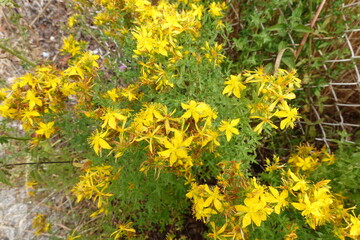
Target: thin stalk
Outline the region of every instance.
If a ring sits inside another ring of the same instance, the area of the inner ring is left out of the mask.
[[[30,138],[15,137],[6,135],[5,135],[3,136],[6,138],[16,140],[27,141],[32,139]]]
[[[0,48],[11,54],[16,57],[25,62],[33,67],[34,67],[36,66],[37,65],[26,58],[15,51],[14,50],[10,49],[4,45],[0,42]]]
[[[54,164],[67,163],[71,163],[74,161],[56,161],[54,162],[25,162],[21,163],[7,164],[2,165],[2,166],[7,167],[12,167],[22,165],[31,165],[48,164]]]

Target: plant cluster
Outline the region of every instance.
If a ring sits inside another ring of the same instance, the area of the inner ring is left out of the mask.
[[[1,93],[2,103],[0,109],[1,115],[6,118],[20,121],[24,130],[27,131],[35,130],[35,135],[32,142],[35,144],[44,138],[49,138],[55,133],[54,119],[61,116],[62,112],[76,111],[75,109],[83,104],[86,107],[90,102],[89,90],[92,86],[92,80],[99,66],[96,61],[100,56],[81,50],[81,43],[76,40],[71,36],[64,40],[62,51],[71,53],[73,57],[68,63],[68,67],[64,70],[57,69],[56,67],[50,65],[44,66],[37,66],[34,73],[28,73],[16,79],[10,88],[2,88]],[[71,100],[70,96],[76,96],[76,105]]]
[[[360,219],[354,213],[355,207],[346,208],[343,197],[332,191],[328,178],[316,181],[312,174],[319,168],[336,163],[335,157],[324,148],[320,150],[305,144],[298,147],[297,151],[287,159],[276,156],[272,159],[266,159],[265,171],[260,174],[253,173],[250,166],[256,163],[256,150],[260,145],[261,139],[279,130],[292,129],[299,118],[298,110],[290,101],[296,98],[294,91],[302,84],[295,70],[275,69],[273,74],[263,67],[241,71],[226,55],[224,37],[231,27],[224,19],[228,5],[224,2],[187,0],[179,1],[161,0],[157,2],[131,0],[117,1],[105,0],[93,1],[78,0],[73,5],[79,12],[69,18],[68,27],[75,27],[80,24],[81,10],[84,6],[98,9],[92,19],[102,36],[117,43],[122,56],[121,62],[99,56],[86,50],[87,42],[78,40],[72,35],[64,39],[61,50],[69,59],[64,70],[51,65],[36,67],[34,71],[16,79],[11,87],[1,89],[0,113],[3,117],[19,121],[31,139],[30,149],[46,146],[55,149],[59,141],[80,171],[79,181],[70,189],[79,202],[90,200],[94,203],[88,214],[100,224],[93,235],[99,238],[124,238],[143,239],[147,237],[172,239],[181,237],[186,215],[192,215],[199,223],[203,222],[210,230],[205,234],[208,239],[253,239],[257,238],[280,239],[311,238],[322,235],[328,239],[349,237],[355,239],[360,235]],[[118,63],[116,72],[117,82],[105,77],[106,68],[114,66]],[[82,238],[73,231],[68,239]],[[47,225],[38,229],[38,233],[50,230]],[[39,217],[37,227],[45,221]]]

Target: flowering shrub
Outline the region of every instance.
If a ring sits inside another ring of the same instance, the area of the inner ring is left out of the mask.
[[[51,227],[50,223],[46,222],[46,216],[42,214],[37,214],[33,219],[32,224],[32,228],[36,229],[34,234],[39,237],[42,232],[47,232],[49,231]]]
[[[335,157],[328,154],[324,147],[320,152],[310,146],[303,145],[298,148],[298,152],[289,158],[288,163],[280,164],[279,159],[276,155],[273,161],[267,159],[268,164],[266,171],[275,175],[279,178],[280,186],[263,185],[256,177],[248,179],[243,176],[238,163],[233,163],[232,172],[225,172],[218,176],[218,184],[221,188],[216,186],[211,190],[207,184],[192,184],[191,189],[186,196],[194,201],[193,210],[196,218],[210,223],[213,232],[208,234],[209,237],[220,239],[248,239],[252,234],[248,226],[253,225],[260,228],[254,232],[261,231],[262,222],[271,221],[277,222],[282,218],[289,225],[270,236],[277,238],[296,239],[298,229],[303,226],[304,220],[311,229],[316,230],[321,226],[328,224],[333,224],[333,232],[328,234],[328,239],[336,236],[341,239],[345,237],[356,238],[358,234],[357,218],[350,211],[356,207],[344,208],[343,196],[332,193],[329,184],[330,180],[324,180],[314,183],[309,178],[309,174],[298,165],[293,165],[294,158],[302,161],[327,162]],[[283,217],[278,219],[270,218],[273,213]],[[301,212],[301,217],[295,214],[294,210]],[[259,236],[268,236],[263,233]],[[303,234],[305,232],[298,230]],[[299,239],[303,239],[304,235]]]
[[[258,176],[251,171],[251,164],[256,163],[256,152],[262,138],[281,130],[292,129],[299,118],[298,110],[290,101],[296,98],[294,91],[301,83],[294,70],[277,69],[274,74],[265,71],[263,67],[236,73],[235,64],[226,58],[221,37],[231,26],[223,20],[227,6],[226,2],[198,1],[174,1],[162,0],[157,2],[128,0],[122,1],[78,1],[74,3],[78,10],[84,5],[98,9],[93,20],[102,35],[118,44],[122,59],[118,62],[117,81],[105,79],[106,66],[114,66],[114,59],[96,55],[86,50],[86,42],[76,40],[73,34],[63,40],[62,52],[69,57],[65,70],[52,66],[39,66],[32,72],[18,78],[12,86],[1,90],[2,102],[0,112],[3,117],[18,120],[32,138],[31,148],[39,147],[42,142],[63,142],[80,171],[79,181],[71,190],[78,202],[92,200],[95,206],[88,215],[112,227],[96,232],[98,238],[122,238],[144,239],[157,232],[180,237],[188,214],[207,225],[209,231],[203,235],[210,239],[247,239],[254,238],[281,239],[312,238],[323,234],[327,239],[348,237],[355,239],[360,235],[360,220],[350,208],[345,208],[343,197],[331,191],[330,180],[312,181],[310,174],[321,165],[334,163],[335,157],[324,148],[320,150],[304,144],[287,161],[275,155],[273,159],[266,159],[266,171]],[[69,18],[69,27],[77,27],[80,12]]]

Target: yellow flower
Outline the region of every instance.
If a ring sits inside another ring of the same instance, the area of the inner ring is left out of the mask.
[[[131,84],[125,88],[122,88],[121,91],[121,95],[125,97],[130,101],[136,100],[138,99],[137,92],[138,87],[135,85],[133,84]]]
[[[197,220],[202,220],[205,222],[207,221],[205,220],[211,216],[209,215],[216,214],[218,213],[213,209],[210,207],[205,207],[204,204],[205,202],[203,198],[194,199],[194,206],[195,216]]]
[[[46,216],[42,214],[37,214],[33,219],[32,224],[32,228],[36,229],[35,234],[36,236],[40,236],[40,234],[44,232],[48,232],[49,231],[51,226],[49,222],[48,224],[46,221]]]
[[[237,215],[241,215],[242,213],[246,213],[242,221],[242,227],[244,228],[251,224],[251,222],[253,222],[258,226],[260,226],[262,221],[264,221],[267,219],[267,215],[271,214],[273,210],[271,208],[267,207],[267,205],[266,201],[262,200],[261,196],[257,197],[249,198],[247,198],[243,201],[245,205],[236,205],[235,208],[238,213],[235,214]]]
[[[356,217],[352,216],[351,216],[350,220],[351,220],[352,225],[350,229],[350,235],[355,236],[359,236],[360,234],[360,219]]]
[[[222,44],[217,44],[219,43],[215,42],[214,46],[210,46],[209,42],[207,40],[205,43],[205,47],[200,48],[205,51],[206,51],[205,56],[208,60],[208,61],[213,62],[215,66],[221,63],[222,63],[223,59],[225,59],[225,56],[221,54],[222,48],[223,48]]]
[[[269,124],[272,128],[276,129],[279,128],[275,125],[273,123],[271,120],[272,115],[265,114],[265,116],[264,117],[260,116],[250,116],[250,118],[255,118],[262,119],[262,120],[254,129],[254,131],[258,133],[258,134],[262,134],[261,133],[263,129],[265,124]]]
[[[315,160],[312,156],[302,157],[297,155],[293,155],[288,161],[293,167],[295,167],[299,168],[304,171],[310,170],[311,171],[315,170],[318,165],[318,160],[316,157]]]
[[[199,120],[201,116],[201,113],[199,113],[198,108],[199,103],[193,100],[192,100],[188,103],[190,104],[181,103],[182,108],[185,110],[187,110],[181,117],[186,119],[191,117],[195,120],[196,124]]]
[[[0,101],[4,100],[7,96],[10,96],[11,90],[10,88],[0,88]]]
[[[23,87],[27,84],[33,88],[33,90],[38,83],[38,80],[34,75],[30,73],[27,73],[22,76],[18,78],[17,77],[18,81],[17,81],[12,85],[12,89],[14,90],[20,88],[18,87]],[[19,81],[20,80],[22,81]]]
[[[195,4],[191,4],[191,7],[193,11],[192,14],[198,18],[198,20],[201,20],[201,18],[203,14],[204,7],[203,5],[199,5],[199,6]]]
[[[223,16],[223,15],[222,11],[226,9],[226,5],[225,2],[220,3],[218,2],[212,2],[209,6],[209,11],[212,16],[217,17]]]
[[[226,239],[226,237],[230,237],[234,235],[227,234],[223,234],[223,232],[226,230],[227,224],[226,222],[219,230],[216,230],[216,227],[214,222],[210,222],[210,224],[212,228],[213,232],[208,234],[208,238],[209,237],[213,239],[217,239],[221,240],[222,239]]]
[[[37,188],[38,182],[34,181],[27,181],[26,184],[26,190],[28,195],[31,196],[35,196],[35,194],[37,190]]]
[[[107,131],[103,132],[99,132],[97,129],[96,132],[93,133],[91,137],[89,137],[89,143],[93,148],[97,155],[99,155],[99,151],[101,156],[101,151],[104,147],[104,149],[109,149],[113,148],[103,139],[106,137],[107,133]]]
[[[177,122],[178,120],[178,118],[173,118],[172,116],[176,111],[176,109],[175,109],[170,113],[168,113],[167,107],[162,105],[160,105],[162,110],[162,113],[160,113],[154,109],[153,113],[157,120],[156,121],[158,124],[159,122],[165,127],[165,131],[166,135],[171,131],[171,123],[173,122]]]
[[[303,199],[300,199],[299,202],[295,202],[291,203],[295,209],[302,211],[302,215],[306,217],[308,223],[314,230],[316,226],[316,221],[317,219],[321,219],[323,216],[322,208],[323,206],[322,202],[311,199],[309,197],[307,193],[303,194]]]
[[[52,122],[47,123],[47,124],[40,122],[39,125],[39,129],[35,132],[40,135],[45,135],[46,138],[50,138],[50,136],[55,132],[55,128],[54,130],[53,126],[55,122],[52,121]]]
[[[270,76],[266,74],[263,67],[259,67],[254,71],[245,70],[245,72],[242,76],[246,77],[246,83],[260,83],[258,87],[258,96],[264,90],[265,86],[269,86],[269,84],[273,78],[270,74]]]
[[[225,28],[225,26],[222,20],[219,20],[217,23],[216,28],[217,30],[221,30]]]
[[[68,18],[68,24],[69,28],[71,28],[76,24],[77,20],[77,19],[79,16],[78,14],[74,14]]]
[[[115,231],[109,236],[112,237],[116,240],[116,239],[120,239],[121,237],[125,237],[130,233],[134,233],[136,232],[135,229],[134,229],[129,226],[133,223],[131,222],[130,222],[126,224],[125,225],[121,224],[118,225],[118,230]]]
[[[0,112],[1,116],[5,118],[7,117],[12,119],[16,116],[14,115],[19,111],[13,108],[11,108],[7,105],[0,105]]]
[[[117,127],[117,120],[126,122],[127,117],[121,113],[121,111],[117,109],[115,110],[110,109],[112,108],[108,108],[104,116],[101,117],[101,118],[104,122],[101,127],[104,128],[107,126],[108,126],[113,129],[116,129]]]
[[[274,163],[272,165],[270,159],[268,158],[266,158],[266,172],[270,172],[275,171],[281,169],[285,167],[285,164],[280,164],[280,158],[277,156],[275,154],[273,159]]]
[[[72,235],[67,236],[66,240],[73,240],[77,239],[81,237],[81,235],[75,235],[76,233],[75,229],[71,234]]]
[[[161,126],[159,126],[154,130],[152,131],[148,130],[148,131],[145,135],[145,136],[138,138],[134,139],[137,141],[141,141],[144,140],[148,142],[149,144],[149,148],[151,153],[155,152],[154,151],[154,140],[156,140],[160,141],[161,139],[161,137],[156,135],[157,131],[159,130]]]
[[[215,186],[212,191],[206,183],[204,186],[205,191],[210,195],[205,201],[203,206],[206,207],[213,205],[218,212],[221,212],[223,209],[223,205],[221,201],[222,199],[223,201],[224,197],[220,192],[220,190],[218,186]]]
[[[22,117],[21,121],[24,123],[28,122],[27,121],[32,125],[33,125],[33,117],[41,116],[40,115],[40,113],[36,111],[32,111],[28,110],[30,111],[25,111],[22,113]]]
[[[307,181],[304,179],[300,178],[297,176],[289,169],[288,172],[288,176],[290,176],[296,184],[290,189],[294,191],[299,191],[304,192],[309,189]]]
[[[71,66],[64,70],[64,75],[67,76],[79,76],[83,81],[84,79],[84,71],[81,67],[80,65],[74,65],[76,66]]]
[[[201,142],[202,143],[201,146],[203,147],[209,144],[210,151],[213,152],[214,152],[216,146],[220,146],[220,144],[217,139],[219,137],[219,133],[218,131],[214,131],[210,129],[204,129],[200,131],[199,132],[200,136],[202,137]]]
[[[89,217],[94,217],[102,213],[108,214],[106,207],[109,203],[108,198],[114,194],[105,192],[111,183],[112,180],[115,179],[118,173],[112,174],[113,167],[109,165],[103,165],[101,166],[90,167],[85,169],[85,174],[80,176],[80,181],[73,187],[71,191],[77,198],[77,203],[85,199],[91,199],[95,202],[97,202],[97,206],[98,210],[92,213]]]
[[[141,26],[141,29],[140,27],[136,27],[132,34],[137,41],[137,48],[138,49],[134,50],[135,54],[140,55],[143,53],[147,53],[145,52],[151,53],[155,47],[156,43],[155,39],[153,38],[151,28],[149,31],[145,26]]]
[[[282,120],[280,124],[280,129],[284,130],[282,129],[289,127],[294,128],[294,122],[299,118],[297,109],[295,108],[290,108],[287,103],[288,102],[284,101],[280,108],[281,108],[281,111],[277,111],[274,115],[280,118],[286,118]]]
[[[290,232],[285,236],[284,240],[293,240],[298,239],[298,235],[296,234],[296,230],[300,228],[296,225],[291,225],[286,228],[290,228],[292,229],[291,232]]]
[[[61,50],[60,51],[64,52],[69,53],[73,56],[74,56],[81,53],[81,50],[80,43],[76,40],[74,38],[71,34],[68,38],[64,38],[63,41],[63,45]]]
[[[288,191],[286,190],[284,190],[279,194],[278,190],[270,186],[269,185],[269,189],[272,194],[274,198],[273,203],[277,203],[277,204],[274,209],[276,214],[280,214],[280,209],[288,205],[288,201],[287,203],[286,199],[288,196]]]
[[[76,88],[76,84],[75,82],[69,83],[68,84],[67,82],[63,84],[61,88],[61,92],[66,96],[73,95],[77,94],[76,93],[74,89]]]
[[[220,131],[225,132],[227,141],[229,142],[231,139],[233,134],[238,135],[239,133],[238,129],[234,127],[239,123],[240,119],[238,118],[236,119],[229,121],[231,122],[225,121],[221,121],[221,126],[219,128]]]
[[[29,101],[29,109],[32,110],[33,110],[33,109],[36,105],[41,106],[43,105],[41,99],[37,97],[36,96],[35,94],[32,90],[28,90],[25,98],[26,101]]]
[[[241,94],[241,91],[245,89],[246,87],[245,85],[241,83],[241,74],[237,74],[239,75],[230,75],[230,79],[227,81],[225,81],[225,84],[227,84],[222,93],[223,94],[229,96],[232,94],[233,94],[238,98],[240,98]]]
[[[115,88],[112,89],[107,91],[107,94],[113,102],[116,102],[116,99],[120,97],[117,93],[117,89]]]
[[[333,164],[336,160],[335,156],[332,152],[331,155],[326,149],[326,145],[324,145],[321,150],[321,151],[323,155],[321,159],[321,162],[327,162],[328,166],[329,165]]]
[[[216,186],[211,190],[207,184],[202,185],[198,185],[195,183],[191,183],[191,190],[186,194],[186,198],[193,199],[193,208],[195,215],[196,219],[200,219],[204,221],[208,218],[213,214],[217,214],[217,211],[221,212],[223,209],[223,204],[221,201],[225,197],[220,193],[220,189]]]
[[[184,132],[179,131],[175,129],[175,134],[173,138],[170,141],[166,139],[164,139],[164,146],[168,149],[157,153],[162,157],[169,158],[170,162],[170,166],[171,166],[177,161],[183,158],[188,158],[187,147],[189,147],[192,141],[193,137],[190,137],[185,140],[184,139]]]
[[[274,102],[270,104],[269,109],[269,111],[273,111],[279,102],[284,106],[285,102],[286,103],[285,99],[290,99],[288,100],[295,99],[296,97],[296,95],[292,92],[287,89],[285,89],[287,93],[283,93],[284,88],[283,86],[273,85],[273,86],[268,88],[268,91],[267,89],[263,89],[263,91],[268,92],[269,92],[272,99],[276,98]]]

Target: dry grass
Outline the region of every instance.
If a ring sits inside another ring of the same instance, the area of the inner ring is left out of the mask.
[[[45,63],[51,61],[56,61],[60,58],[58,50],[61,46],[61,40],[66,33],[63,28],[67,21],[67,18],[70,13],[66,6],[66,3],[62,1],[52,0],[47,1],[41,0],[32,1],[28,0],[17,1],[18,7],[15,8],[5,7],[0,8],[0,41],[9,48],[20,53],[23,56],[32,62],[37,63]],[[25,72],[24,63],[16,57],[3,50],[0,50],[0,75],[3,80],[19,76]]]

